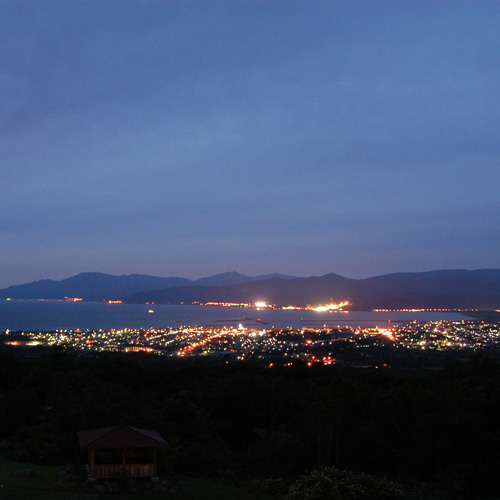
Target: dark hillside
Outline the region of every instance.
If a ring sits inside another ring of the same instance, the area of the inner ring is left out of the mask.
[[[206,285],[204,286],[231,285],[275,277],[281,277],[285,279],[292,279],[292,277],[280,275],[271,275],[252,277],[237,272],[224,273],[193,281],[185,278],[171,277],[166,278],[137,274],[117,276],[96,272],[91,273],[83,273],[60,281],[48,280],[43,280],[21,285],[16,285],[0,290],[0,299],[12,298],[19,299],[63,299],[67,297],[77,297],[92,301],[111,300],[126,300],[131,294],[180,286]]]
[[[500,365],[488,358],[477,356],[465,362],[452,362],[447,369],[430,371],[364,371],[323,367],[309,368],[298,364],[290,368],[268,369],[246,364],[230,364],[190,360],[174,360],[136,355],[103,354],[93,358],[76,357],[58,350],[40,352],[40,357],[24,358],[4,350],[0,353],[1,399],[0,426],[0,453],[3,457],[31,463],[62,465],[84,461],[75,437],[78,430],[108,426],[121,422],[158,431],[170,445],[159,459],[165,470],[188,475],[217,477],[221,474],[235,478],[294,477],[318,466],[330,466],[388,477],[406,484],[431,483],[455,499],[478,499],[495,497],[500,489],[500,480],[496,470],[499,459],[500,439],[497,422],[500,409]]]
[[[323,304],[331,301],[338,302],[348,299],[353,309],[366,310],[377,308],[459,308],[496,309],[500,303],[500,269],[471,271],[463,270],[449,270],[420,273],[401,273],[385,275],[361,280],[350,279],[334,274],[316,277],[289,279],[270,279],[229,286],[207,287],[173,287],[148,293],[133,294],[129,301],[137,303],[152,302],[161,303],[200,302],[219,301],[252,303],[260,300],[283,306],[290,305]]]

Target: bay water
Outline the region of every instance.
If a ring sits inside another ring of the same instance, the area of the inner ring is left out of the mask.
[[[344,311],[322,312],[303,310],[282,310],[211,306],[181,305],[111,304],[103,302],[63,302],[56,301],[0,300],[0,331],[31,331],[120,329],[127,328],[159,328],[189,326],[213,326],[217,327],[242,325],[249,328],[290,328],[351,327],[388,326],[392,324],[406,323],[414,320],[421,321],[449,320],[458,321],[470,318],[459,313],[443,312],[400,312]]]

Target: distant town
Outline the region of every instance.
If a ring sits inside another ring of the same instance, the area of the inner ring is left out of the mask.
[[[414,321],[406,324],[387,327],[304,328],[299,330],[291,328],[247,328],[241,324],[233,327],[207,327],[195,326],[172,328],[131,329],[109,330],[60,330],[49,332],[22,332],[5,331],[2,336],[4,345],[21,348],[49,347],[54,346],[89,355],[104,351],[119,352],[140,352],[178,358],[204,357],[224,360],[229,363],[251,361],[271,367],[280,366],[292,366],[295,362],[308,365],[348,365],[356,367],[388,368],[383,355],[388,353],[387,362],[399,353],[403,354],[440,352],[469,353],[476,351],[500,352],[500,324],[480,321],[442,321],[420,322]]]

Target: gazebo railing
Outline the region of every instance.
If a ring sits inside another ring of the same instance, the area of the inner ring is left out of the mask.
[[[112,478],[124,474],[129,477],[154,477],[154,464],[148,464],[95,464],[94,467],[94,477],[99,478]]]

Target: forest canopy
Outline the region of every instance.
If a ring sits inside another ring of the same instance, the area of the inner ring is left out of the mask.
[[[500,366],[495,360],[476,354],[468,361],[454,361],[442,370],[360,370],[318,366],[310,368],[299,364],[285,368],[268,369],[253,365],[195,360],[167,360],[153,356],[105,353],[94,357],[82,357],[59,350],[43,350],[29,357],[4,349],[0,353],[0,453],[3,457],[33,463],[59,465],[86,461],[76,439],[77,431],[122,423],[158,431],[170,445],[160,457],[161,470],[195,476],[231,476],[241,478],[285,478],[292,481],[314,469],[328,467],[375,475],[406,484],[417,482],[433,485],[456,498],[487,498],[500,490],[496,467],[499,461]]]

